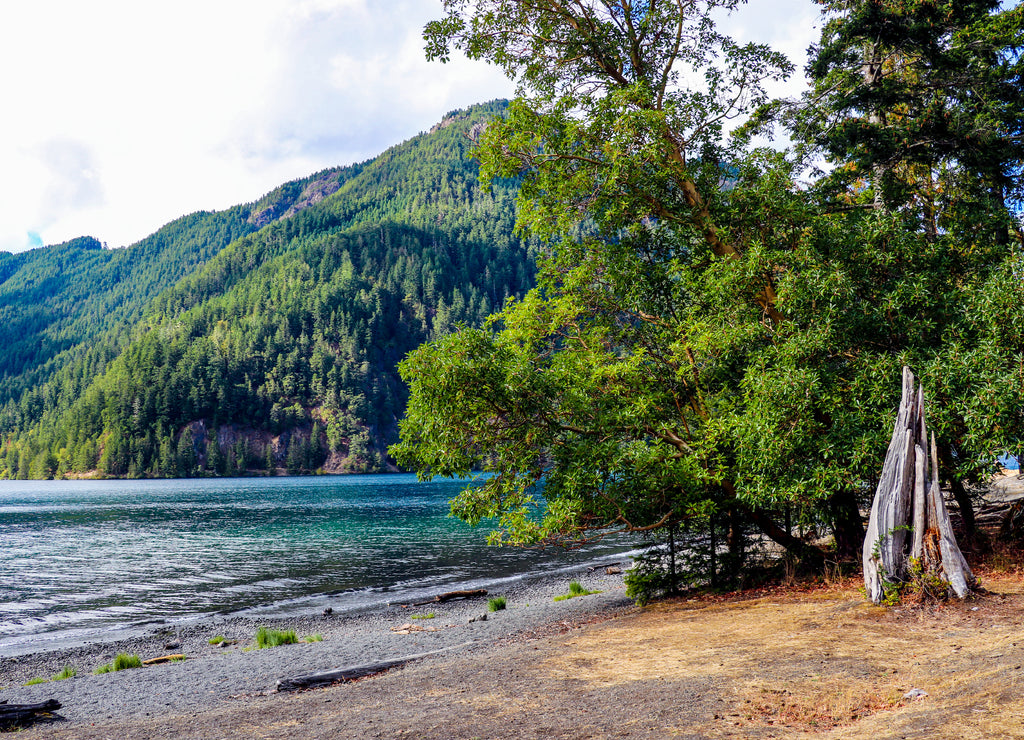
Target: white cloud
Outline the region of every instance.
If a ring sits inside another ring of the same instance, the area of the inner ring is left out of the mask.
[[[429,127],[451,109],[511,94],[512,88],[493,67],[456,58],[447,65],[426,62],[422,50],[421,27],[442,12],[438,0],[177,0],[171,4],[131,0],[36,0],[5,5],[0,20],[0,162],[0,249],[15,250],[89,234],[116,246],[133,243],[179,215],[202,209],[217,209],[252,200],[285,181],[327,167],[365,159]],[[764,32],[770,20],[775,43],[800,44],[786,39],[795,7],[814,15],[810,0],[753,5],[742,13],[771,11],[748,26]]]

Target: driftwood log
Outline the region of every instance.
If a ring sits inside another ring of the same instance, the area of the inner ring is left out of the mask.
[[[937,580],[946,585],[948,593],[963,599],[979,586],[957,544],[939,485],[938,460],[934,433],[929,443],[925,420],[925,403],[923,387],[917,385],[910,369],[904,366],[901,403],[873,503],[863,550],[864,581],[868,598],[877,605],[885,598],[886,586],[898,586],[916,578]]]
[[[182,661],[186,659],[186,654],[177,653],[152,658],[141,661],[144,666],[154,665],[176,661]]]
[[[411,662],[473,644],[471,640],[465,643],[433,651],[405,656],[393,659],[335,669],[327,671],[281,679],[277,681],[276,690],[280,692],[313,688],[325,686],[341,682],[345,682],[380,673]]]
[[[389,606],[400,606],[404,608],[411,606],[420,606],[437,603],[442,603],[456,599],[473,598],[487,596],[487,589],[477,589],[475,590],[461,590],[451,591],[439,594],[427,600],[410,604],[405,604],[389,603]]]
[[[9,729],[24,727],[52,713],[61,708],[61,703],[54,699],[50,699],[45,702],[32,704],[14,704],[0,703],[0,728]]]

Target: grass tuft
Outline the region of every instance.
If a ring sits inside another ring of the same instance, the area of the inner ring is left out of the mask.
[[[131,655],[124,653],[119,653],[112,663],[102,665],[93,672],[96,676],[106,673],[142,667],[142,662],[138,655]]]
[[[213,637],[208,640],[208,644],[216,646],[219,645],[225,641],[225,637],[221,635],[218,635]]]
[[[29,686],[36,685],[48,682],[48,679],[40,677],[35,677],[26,682],[23,686]]]
[[[497,597],[491,598],[488,601],[488,612],[495,612],[505,610],[507,606],[507,602],[505,596],[501,596]]]
[[[261,649],[275,647],[287,644],[296,644],[298,639],[294,630],[282,631],[260,627],[256,634],[257,649]]]
[[[51,681],[58,681],[67,679],[76,676],[77,671],[74,667],[70,666],[66,666],[57,674],[52,677]]]
[[[410,618],[415,620],[420,619],[433,619],[437,615],[433,612],[429,612],[431,613],[416,615],[411,615]]]
[[[134,654],[130,655],[125,653],[119,653],[113,662],[113,670],[117,671],[136,668],[141,668],[143,664],[139,656]]]
[[[323,641],[323,636],[320,634],[316,634],[308,636],[303,638],[303,642],[311,643]]]
[[[590,590],[584,589],[582,585],[577,581],[571,581],[569,584],[569,593],[564,595],[554,597],[554,601],[561,601],[577,597],[599,593],[602,591],[597,590]]]

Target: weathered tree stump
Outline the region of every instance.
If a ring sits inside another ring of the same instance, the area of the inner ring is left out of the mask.
[[[945,584],[947,592],[962,599],[979,587],[956,542],[939,485],[937,451],[933,433],[929,449],[924,410],[925,406],[923,387],[916,387],[915,379],[909,368],[904,367],[902,397],[896,422],[874,499],[863,549],[864,580],[868,598],[876,604],[883,602],[887,585],[897,587],[914,579]]]

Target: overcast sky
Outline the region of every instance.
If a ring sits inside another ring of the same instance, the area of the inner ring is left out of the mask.
[[[364,160],[432,126],[449,110],[512,94],[512,88],[495,68],[457,58],[447,65],[424,61],[421,27],[440,14],[440,0],[176,0],[167,3],[130,0],[34,0],[3,4],[0,25],[0,250],[15,251],[89,234],[114,247],[132,244],[171,220],[197,210],[214,210],[252,201],[282,183],[328,167]],[[804,50],[817,37],[817,11],[811,0],[755,0],[729,23],[737,39],[768,42],[802,66]]]

